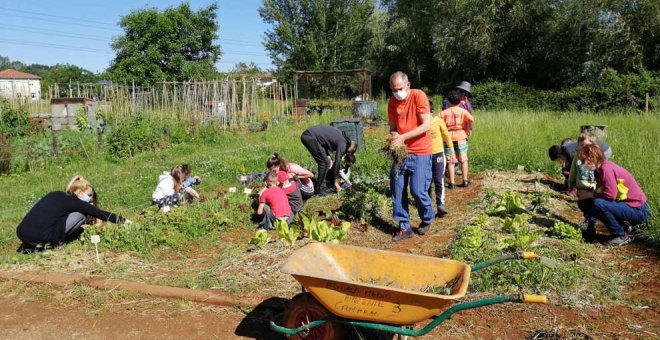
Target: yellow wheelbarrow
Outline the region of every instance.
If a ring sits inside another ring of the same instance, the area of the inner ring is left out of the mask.
[[[470,266],[459,261],[353,246],[325,243],[312,243],[294,252],[282,266],[281,271],[292,275],[303,287],[303,292],[292,299],[284,312],[282,327],[273,322],[269,323],[273,330],[288,335],[293,338],[310,339],[344,339],[346,325],[407,336],[421,336],[428,333],[453,314],[462,310],[506,302],[547,303],[546,296],[528,295],[506,295],[480,300],[453,304],[466,294],[471,272],[508,260],[538,258],[537,254],[529,252],[511,254]],[[433,321],[416,331],[410,326],[433,317]]]

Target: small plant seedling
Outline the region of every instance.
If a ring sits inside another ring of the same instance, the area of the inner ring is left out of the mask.
[[[535,211],[540,211],[545,209],[545,205],[548,203],[548,199],[550,195],[549,192],[537,192],[539,191],[528,194],[527,197],[531,201],[532,209]]]
[[[255,236],[249,241],[249,243],[258,247],[268,243],[271,239],[266,230],[262,229],[260,229],[255,232]]]
[[[550,230],[550,235],[557,237],[561,239],[580,240],[582,239],[582,232],[571,225],[560,221],[555,221],[555,222]]]

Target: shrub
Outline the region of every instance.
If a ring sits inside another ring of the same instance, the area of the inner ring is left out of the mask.
[[[161,144],[161,131],[160,124],[153,122],[143,116],[138,117],[121,121],[112,127],[111,131],[107,139],[107,149],[110,155],[119,158],[131,157],[141,152],[156,150]]]
[[[12,108],[8,100],[4,99],[0,99],[0,132],[5,132],[16,136],[20,136],[26,133],[28,126],[28,112],[22,108]]]
[[[473,89],[473,105],[478,108],[501,109],[524,108],[538,110],[587,111],[601,111],[619,107],[624,107],[636,109],[643,109],[645,104],[645,94],[649,93],[652,97],[660,94],[660,74],[647,71],[630,74],[620,74],[612,69],[605,69],[591,81],[561,90],[549,91],[535,89],[508,82],[491,82],[475,85]],[[655,103],[651,101],[651,106]]]

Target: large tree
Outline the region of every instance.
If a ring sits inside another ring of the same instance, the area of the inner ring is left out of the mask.
[[[217,5],[213,4],[197,11],[192,11],[188,3],[183,3],[175,8],[170,7],[161,12],[155,8],[134,10],[120,20],[120,25],[124,31],[123,35],[115,39],[112,45],[117,54],[110,67],[109,71],[114,81],[147,85],[162,81],[181,81],[205,78],[216,73],[214,65],[218,60],[221,54],[220,46],[213,43],[217,38]]]
[[[479,82],[491,80],[512,81],[531,86],[554,89],[592,81],[608,69],[623,73],[638,72],[642,70],[660,70],[660,0],[541,0],[537,1],[517,0],[383,0],[384,7],[387,11],[387,26],[381,34],[384,39],[377,48],[373,63],[380,66],[384,74],[394,69],[406,70],[416,86],[426,86],[432,89],[445,89],[460,80]],[[381,86],[387,87],[386,80]]]
[[[369,25],[375,6],[375,0],[265,0],[258,12],[263,20],[273,27],[265,33],[264,44],[274,62],[281,78],[290,79],[294,70],[333,70],[361,68],[367,66],[368,46],[371,36]]]
[[[385,47],[378,59],[385,65],[384,77],[395,71],[402,71],[406,73],[415,87],[426,86],[440,82],[439,68],[435,63],[433,57],[434,48],[431,30],[435,22],[442,19],[438,14],[440,6],[440,1],[398,0],[387,0],[382,3],[388,12],[387,29],[383,34]]]

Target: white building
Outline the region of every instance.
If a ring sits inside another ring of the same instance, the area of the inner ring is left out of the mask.
[[[41,96],[40,80],[39,76],[18,71],[11,69],[0,71],[0,97],[5,98],[13,99],[28,98],[32,100],[39,100]]]

